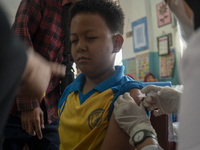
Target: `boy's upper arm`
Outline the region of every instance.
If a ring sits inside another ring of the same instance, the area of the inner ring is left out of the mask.
[[[112,114],[109,122],[108,128],[106,134],[106,135],[103,142],[101,146],[101,150],[110,150],[112,149],[117,150],[121,150],[123,149],[128,150],[134,150],[134,147],[133,146],[129,144],[129,137],[119,126],[115,120],[114,115],[115,114]]]

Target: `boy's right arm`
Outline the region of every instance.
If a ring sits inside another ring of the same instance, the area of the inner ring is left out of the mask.
[[[110,119],[106,134],[106,135],[103,142],[101,146],[101,150],[123,150],[121,149],[128,150],[134,150],[134,147],[133,146],[129,144],[129,138],[128,134],[125,133],[122,129],[123,128],[120,128],[116,121],[114,117],[114,114],[112,114]]]
[[[130,145],[129,142],[129,135],[125,132],[120,127],[116,121],[114,115],[113,113],[112,115],[109,122],[108,128],[106,134],[106,135],[102,144],[101,150],[108,150],[112,149],[119,150],[123,149],[130,150],[134,150],[134,146]],[[139,89],[138,89],[135,88],[130,90],[131,94],[131,95],[135,100],[137,104],[139,104],[141,99],[139,96],[141,93]]]

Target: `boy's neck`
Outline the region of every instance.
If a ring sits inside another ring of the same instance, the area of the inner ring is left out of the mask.
[[[86,79],[82,89],[82,93],[85,95],[86,94],[90,91],[100,83],[106,80],[112,76],[115,72],[114,68],[113,70],[109,71],[111,72],[106,72],[106,73],[98,77],[94,78],[93,78],[86,76]]]

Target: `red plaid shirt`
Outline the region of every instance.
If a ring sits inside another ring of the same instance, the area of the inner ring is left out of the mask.
[[[17,12],[15,21],[13,27],[15,29],[15,33],[21,37],[27,44],[28,46],[32,46],[34,49],[48,60],[53,62],[62,63],[64,59],[64,52],[65,48],[64,43],[65,39],[64,34],[64,20],[62,10],[63,12],[63,5],[74,2],[71,0],[30,0],[32,1],[26,0],[22,0],[20,4]],[[44,99],[45,105],[47,110],[47,114],[48,122],[50,123],[58,118],[57,112],[58,108],[58,102],[60,98],[60,88],[59,84],[61,80],[57,77],[52,76],[51,80]],[[26,110],[30,110],[40,106],[37,99],[31,99],[29,100],[25,99],[21,99],[17,96],[13,109],[12,114],[14,115],[18,114],[18,112]]]

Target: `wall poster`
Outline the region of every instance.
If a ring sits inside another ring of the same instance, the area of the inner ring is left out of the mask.
[[[169,36],[168,35],[164,35],[164,36],[157,37],[158,47],[158,51],[159,55],[168,55],[170,51],[169,44]]]
[[[127,59],[126,69],[127,73],[132,74],[134,76],[135,80],[137,80],[137,76],[136,67],[136,59],[134,58],[131,58]]]
[[[138,52],[149,48],[148,36],[147,25],[147,18],[145,17],[143,18],[142,18],[133,22],[132,23],[132,30],[133,46],[134,52]]]
[[[139,81],[143,81],[145,76],[149,71],[149,54],[147,53],[143,53],[145,54],[137,55],[136,57],[137,71],[137,80]]]
[[[169,8],[165,2],[164,1],[156,5],[157,15],[158,27],[162,27],[163,26],[171,23],[171,16]]]
[[[169,78],[173,77],[173,73],[175,61],[175,53],[173,49],[170,54],[165,56],[160,56],[160,78]]]

